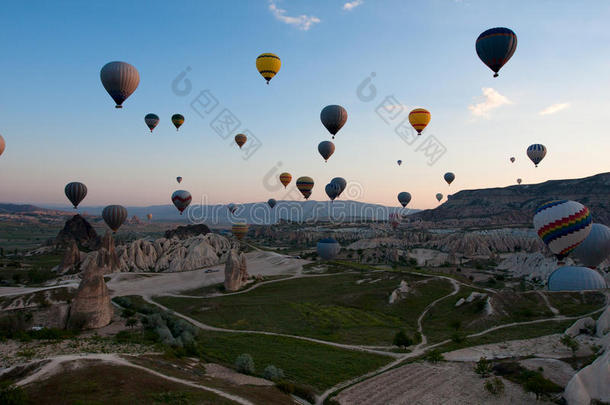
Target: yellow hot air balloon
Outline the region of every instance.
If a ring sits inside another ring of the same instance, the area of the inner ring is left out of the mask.
[[[420,134],[428,124],[431,119],[431,115],[429,111],[425,109],[421,108],[416,108],[410,112],[408,117],[411,124],[416,131]]]
[[[272,53],[263,53],[257,57],[256,62],[256,67],[260,74],[264,77],[268,84],[271,79],[278,73],[281,67],[281,62],[280,58],[276,55]]]
[[[308,199],[314,186],[314,181],[311,177],[305,176],[303,176],[298,178],[296,183],[297,187],[297,188],[303,195],[305,199]]]
[[[236,223],[232,225],[232,232],[235,237],[239,240],[240,240],[245,236],[248,231],[249,227],[248,224],[244,223]]]
[[[240,150],[244,144],[245,144],[247,140],[247,136],[243,134],[237,134],[234,139],[235,139],[236,144],[239,146]]]
[[[286,188],[289,183],[291,182],[292,178],[292,177],[290,173],[284,172],[285,173],[281,173],[279,177],[280,181],[284,186]]]

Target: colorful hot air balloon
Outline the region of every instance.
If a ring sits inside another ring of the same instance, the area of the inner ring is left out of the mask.
[[[443,198],[443,194],[439,193],[437,193],[436,196],[437,201],[439,201],[440,202]]]
[[[5,149],[5,142],[4,138],[0,135],[0,154],[1,156]]]
[[[346,110],[342,106],[336,105],[328,105],[322,109],[320,116],[321,122],[332,135],[333,140],[339,130],[343,127],[347,120],[348,115]]]
[[[331,260],[337,256],[341,249],[340,245],[335,239],[331,238],[325,238],[318,241],[317,246],[317,252],[318,256],[325,260]]]
[[[455,177],[454,173],[450,172],[448,172],[444,174],[444,179],[449,185],[454,181]]]
[[[179,127],[185,122],[185,119],[183,115],[179,114],[174,114],[173,116],[172,114],[171,120],[175,127],[178,132]]]
[[[407,206],[411,199],[411,197],[410,193],[406,192],[400,192],[398,195],[398,200],[402,206],[403,208]]]
[[[182,178],[183,177],[180,176],[176,177],[176,180],[179,185],[182,181]]]
[[[516,157],[510,157],[511,164],[512,163],[514,163],[516,159],[514,158]]]
[[[311,177],[305,176],[301,177],[299,177],[296,182],[297,188],[303,195],[307,200],[311,194],[311,190],[312,190],[314,185],[314,181]]]
[[[160,119],[157,115],[153,113],[150,113],[145,116],[145,122],[149,129],[152,134],[154,128],[158,125]]]
[[[402,160],[398,160],[397,163],[399,166],[402,164]]]
[[[519,185],[522,183],[522,179],[520,178],[519,179],[518,177],[517,182]]]
[[[542,161],[545,156],[547,152],[547,150],[545,146],[541,144],[531,144],[527,149],[527,155],[530,159],[535,165],[536,168],[541,161]]]
[[[272,210],[275,206],[276,206],[277,202],[275,199],[271,198],[267,201],[267,203]]]
[[[238,207],[235,204],[231,203],[227,205],[227,208],[231,214],[234,214]]]
[[[418,133],[420,135],[421,133],[429,123],[431,119],[431,115],[429,111],[425,109],[421,108],[416,108],[410,112],[408,118],[410,123],[413,127]]]
[[[280,181],[283,185],[286,188],[289,183],[291,182],[292,178],[291,174],[286,172],[282,173],[281,173],[279,177]]]
[[[87,188],[84,183],[76,182],[70,182],[65,187],[65,194],[70,201],[73,205],[75,210],[87,194]]]
[[[338,191],[337,197],[339,197],[343,192],[346,188],[347,184],[347,182],[344,178],[340,177],[336,177],[332,179],[330,183],[335,184],[337,184],[339,188],[339,193]]]
[[[507,28],[498,27],[489,29],[480,34],[476,41],[476,51],[479,57],[494,73],[494,77],[497,77],[499,71],[502,67],[513,55],[517,46],[517,36],[513,31]]]
[[[536,211],[533,220],[534,227],[539,236],[554,254],[560,259],[564,257],[584,241],[591,231],[592,223],[592,219],[588,208],[576,201],[564,200],[556,200],[542,204]]]
[[[102,212],[102,216],[105,222],[111,230],[115,233],[125,221],[128,215],[127,211],[124,206],[118,205],[109,205],[104,208]]]
[[[236,144],[239,146],[240,150],[244,144],[245,144],[247,140],[247,136],[244,134],[237,134],[234,139],[235,139]]]
[[[331,200],[332,202],[339,195],[340,191],[340,187],[338,184],[334,183],[331,182],[325,186],[325,191],[328,196]]]
[[[122,108],[122,103],[137,89],[140,80],[138,71],[135,67],[125,62],[118,62],[117,61],[108,63],[102,67],[100,74],[100,78],[103,85],[106,90],[116,103],[115,108]]]
[[[233,234],[238,240],[242,240],[243,238],[247,233],[249,228],[248,224],[244,223],[236,223],[232,225],[232,232]]]
[[[329,141],[322,141],[318,146],[318,150],[321,156],[324,158],[325,162],[331,157],[335,150],[335,144]]]
[[[594,268],[600,265],[605,260],[610,257],[610,228],[602,224],[594,223],[589,234],[585,240],[573,250],[572,255],[574,257],[587,267]]]
[[[153,215],[150,213],[147,214],[147,218],[150,222],[152,219]]]
[[[258,71],[264,78],[269,85],[269,82],[279,71],[281,67],[281,62],[280,58],[276,55],[272,53],[263,53],[257,57],[256,62],[256,67]]]
[[[183,211],[188,207],[192,200],[191,194],[185,190],[177,190],[172,194],[171,199],[173,203],[179,211],[182,216]]]

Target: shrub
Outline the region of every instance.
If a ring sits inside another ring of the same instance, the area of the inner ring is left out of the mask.
[[[567,347],[572,351],[572,354],[574,357],[579,347],[579,344],[575,339],[570,336],[566,334],[565,333],[560,340],[561,343]]]
[[[485,357],[481,357],[479,361],[476,363],[474,371],[482,377],[484,378],[490,375],[492,371],[492,366],[489,360],[488,361]]]
[[[439,351],[435,349],[431,351],[425,356],[426,360],[432,363],[437,363],[444,360],[443,354]]]
[[[129,318],[128,320],[127,318],[126,325],[127,327],[132,328],[136,326],[137,326],[138,322],[139,321],[135,318]]]
[[[455,343],[461,343],[465,341],[466,339],[466,338],[463,334],[456,332],[451,335],[451,340]]]
[[[284,373],[282,369],[278,368],[273,365],[268,365],[264,370],[263,374],[263,378],[264,378],[271,381],[275,381],[284,378]]]
[[[253,374],[255,371],[255,367],[253,359],[251,355],[245,353],[238,356],[235,362],[235,366],[238,372],[245,374]]]
[[[299,397],[304,399],[311,403],[316,403],[315,391],[310,387],[305,385],[297,384],[287,381],[282,380],[276,383],[276,387],[285,393]]]
[[[449,323],[449,326],[457,331],[458,330],[461,328],[461,321],[457,320],[454,320]]]
[[[29,403],[27,396],[25,392],[21,387],[15,386],[8,382],[2,382],[0,385],[0,404],[7,405],[25,405]]]
[[[409,346],[413,344],[413,339],[408,336],[404,330],[399,330],[401,331],[397,332],[393,340],[393,344],[396,346],[401,347],[405,347]]]
[[[487,391],[496,396],[501,395],[504,391],[504,385],[503,381],[499,378],[498,377],[494,377],[494,378],[485,382],[484,387]]]

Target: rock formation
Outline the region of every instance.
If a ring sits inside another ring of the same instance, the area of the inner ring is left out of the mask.
[[[65,247],[69,245],[70,241],[74,241],[77,245],[91,249],[97,249],[100,241],[99,237],[94,229],[85,218],[77,214],[65,222],[64,228],[60,231],[55,239],[55,245],[59,247]]]
[[[575,337],[583,333],[587,333],[590,331],[594,331],[596,325],[595,320],[589,317],[579,319],[573,323],[570,327],[566,329],[564,333],[572,337]]]
[[[237,291],[247,282],[248,276],[246,259],[244,254],[239,252],[237,249],[232,249],[227,260],[225,267],[225,277],[224,286],[226,291]]]
[[[193,225],[179,226],[173,230],[169,230],[165,232],[165,238],[170,239],[176,237],[179,239],[186,239],[194,236],[203,235],[210,233],[209,228],[204,224],[197,224]]]
[[[98,250],[87,255],[83,260],[81,266],[84,273],[91,267],[99,267],[104,275],[106,274],[119,271],[121,265],[115,247],[114,240],[110,232],[108,230],[102,239]]]
[[[406,281],[402,280],[398,288],[395,289],[391,294],[389,298],[389,304],[392,304],[402,299],[408,294],[409,290],[409,289],[408,285]]]
[[[110,300],[110,296],[103,277],[103,264],[101,260],[90,266],[84,273],[75,297],[72,301],[68,324],[72,327],[87,329],[101,328],[109,324],[113,315],[113,309]]]
[[[565,390],[564,395],[568,405],[589,405],[593,399],[605,403],[610,403],[610,351],[607,351],[600,356],[591,364],[579,371],[569,382]]]
[[[606,335],[610,335],[610,306],[607,306],[603,313],[598,319],[596,323],[596,336],[600,338]]]
[[[73,271],[79,269],[81,262],[81,253],[79,250],[75,240],[69,238],[67,245],[64,255],[60,264],[57,268],[58,273],[64,273]]]

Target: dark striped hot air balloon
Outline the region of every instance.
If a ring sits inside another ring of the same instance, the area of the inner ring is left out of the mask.
[[[71,182],[66,185],[64,190],[66,196],[70,201],[73,205],[75,210],[87,194],[87,188],[84,183],[78,182]]]
[[[347,182],[344,178],[340,177],[336,177],[332,179],[330,183],[335,184],[339,187],[339,190],[337,196],[338,197],[341,195],[346,188],[347,184]]]
[[[597,267],[605,260],[610,257],[610,228],[607,226],[602,224],[594,223],[588,236],[581,244],[576,247],[572,253],[572,257],[577,258],[580,262],[588,267],[593,268]]]
[[[176,177],[176,180],[179,185],[182,181],[183,179],[181,176],[177,176],[179,177]]]
[[[236,144],[239,146],[240,150],[244,144],[245,144],[247,140],[247,136],[244,134],[237,134],[234,139],[235,139]]]
[[[454,173],[450,172],[448,172],[444,174],[444,179],[448,184],[449,185],[455,180],[455,176]]]
[[[334,136],[332,136],[333,140],[339,130],[343,127],[347,120],[348,116],[347,111],[342,106],[338,105],[328,105],[322,109],[320,116],[321,121],[325,128]]]
[[[510,157],[510,162],[513,163],[514,163],[516,159],[514,158],[516,157]]]
[[[231,214],[234,214],[238,207],[235,204],[231,203],[227,205],[227,208]]]
[[[269,82],[279,71],[281,67],[281,62],[280,58],[276,55],[272,53],[263,53],[257,57],[256,62],[256,67],[258,71],[264,78],[269,85]]]
[[[145,122],[148,127],[149,128],[151,133],[152,133],[154,129],[158,124],[160,119],[159,119],[158,115],[157,115],[153,113],[150,113],[145,116]]]
[[[526,152],[531,161],[535,164],[535,167],[537,167],[539,163],[543,160],[547,152],[547,150],[545,146],[541,144],[533,144],[528,147]]]
[[[115,233],[120,227],[126,219],[128,214],[126,208],[120,205],[110,205],[103,208],[102,216],[105,222],[111,230]]]
[[[407,192],[400,192],[398,195],[398,200],[400,204],[401,204],[403,208],[406,207],[411,200],[411,194]]]
[[[305,176],[298,178],[296,183],[297,187],[298,190],[302,193],[306,200],[307,199],[308,199],[311,194],[311,189],[312,191],[314,185],[314,181],[311,177]]]
[[[441,193],[437,193],[436,196],[437,201],[439,201],[440,202],[443,198],[443,194]]]
[[[115,61],[114,62],[110,62],[103,66],[100,72],[100,78],[103,85],[106,90],[116,103],[115,108],[122,108],[122,103],[135,91],[138,86],[140,78],[137,69],[133,66],[125,62]]]
[[[275,199],[272,198],[268,200],[267,203],[272,210],[275,206],[276,206],[277,202]]]
[[[232,232],[233,234],[238,240],[242,240],[243,238],[247,233],[249,228],[248,224],[244,223],[236,223],[232,225]]]
[[[513,31],[507,28],[498,27],[489,29],[480,34],[476,41],[476,51],[479,57],[494,73],[494,77],[497,77],[499,71],[508,61],[513,55],[517,46],[517,36]]]
[[[335,144],[329,141],[322,141],[318,146],[318,150],[321,156],[324,158],[325,162],[331,157],[335,150]]]
[[[183,115],[179,114],[174,114],[173,116],[172,114],[171,120],[174,125],[175,126],[177,131],[183,124],[185,121],[185,119]]]
[[[177,190],[172,194],[171,199],[173,203],[179,211],[181,216],[183,211],[188,207],[192,199],[191,195],[188,191],[184,190]]]
[[[340,245],[335,239],[331,238],[325,238],[318,241],[317,246],[317,252],[318,256],[325,260],[331,260],[337,256],[341,249]]]
[[[416,108],[410,112],[408,118],[410,123],[416,131],[420,134],[425,128],[429,123],[431,119],[431,115],[429,111],[425,109],[421,108]]]
[[[291,174],[286,172],[282,172],[279,177],[280,181],[285,188],[286,188],[289,183],[291,182],[292,178]]]
[[[334,183],[331,182],[325,186],[325,191],[332,202],[339,195],[340,191],[340,187],[338,184]]]

